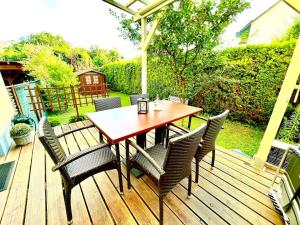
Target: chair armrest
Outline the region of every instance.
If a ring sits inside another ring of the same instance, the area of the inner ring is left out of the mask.
[[[183,127],[178,126],[172,123],[170,124],[169,125],[167,129],[171,130],[179,134],[181,134],[176,130],[173,129],[169,126],[172,126],[180,130],[185,133],[187,133],[191,131]]]
[[[71,130],[55,136],[58,138],[60,138],[67,135],[72,133],[75,132],[85,129],[94,127],[94,125],[90,125],[86,126],[74,129]]]
[[[165,172],[154,160],[150,155],[139,146],[137,144],[130,140],[126,140],[126,142],[140,152],[153,166],[159,173],[161,175],[165,174]]]
[[[75,154],[71,155],[63,161],[56,164],[52,169],[53,173],[54,172],[64,166],[65,166],[70,163],[82,157],[95,151],[105,147],[110,146],[107,142],[106,144],[102,144],[94,146],[91,147],[79,152]]]

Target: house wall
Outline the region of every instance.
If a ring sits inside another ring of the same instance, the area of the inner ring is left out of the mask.
[[[270,43],[275,40],[281,39],[286,33],[290,26],[291,26],[296,22],[294,21],[300,20],[300,14],[293,9],[281,0],[280,2],[275,5],[263,14],[258,18],[252,22],[249,36],[247,44]]]
[[[12,142],[12,140],[10,137],[9,133],[11,125],[11,120],[15,113],[7,91],[2,78],[1,73],[0,74],[0,105],[2,109],[0,111],[0,156],[7,154]]]

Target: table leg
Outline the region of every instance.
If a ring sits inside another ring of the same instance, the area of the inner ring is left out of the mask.
[[[156,128],[155,135],[155,144],[163,143],[164,142],[164,138],[166,133],[166,127],[164,126],[162,127]]]
[[[138,135],[136,137],[136,142],[140,147],[144,149],[146,146],[146,133]]]

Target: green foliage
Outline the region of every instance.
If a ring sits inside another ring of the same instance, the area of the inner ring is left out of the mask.
[[[282,126],[278,134],[279,139],[285,142],[290,143],[294,143],[298,142],[299,144],[300,130],[300,105],[298,105],[295,109],[295,110],[289,118],[285,117],[283,121]]]
[[[46,46],[25,45],[24,48],[26,51],[27,58],[26,61],[23,61],[24,66],[24,70],[30,71],[30,75],[36,78],[42,82],[42,84],[55,85],[69,85],[77,83],[77,76],[73,71],[72,67],[64,62],[59,58],[55,56],[51,48]]]
[[[82,121],[86,120],[86,116],[84,115],[80,115],[79,118],[79,120],[77,118],[77,116],[71,116],[69,120],[69,123],[73,123],[78,122],[76,121]]]
[[[88,51],[86,49],[82,48],[74,48],[71,50],[70,59],[70,63],[73,67],[75,71],[77,71],[91,68],[92,66],[92,60],[90,56]]]
[[[29,134],[32,130],[32,127],[29,125],[25,123],[20,123],[13,125],[13,126],[10,132],[11,137],[17,137]]]
[[[53,127],[61,125],[60,120],[58,119],[53,118],[55,119],[53,119],[52,118],[48,119],[48,120],[50,124],[52,128]]]
[[[231,119],[246,122],[252,124],[267,124],[275,103],[295,46],[294,40],[289,42],[275,43],[268,45],[257,45],[228,49],[215,53],[219,64],[204,68],[201,73],[196,73],[192,80],[188,80],[187,86],[190,102],[194,105],[204,108],[206,113],[216,114],[228,108],[231,112],[230,115]],[[106,75],[107,81],[112,89],[129,94],[141,92],[141,68],[140,59],[129,61],[123,61],[110,64],[103,66],[102,69]],[[150,60],[148,63],[148,92],[152,98],[158,94],[162,98],[175,93],[174,88],[174,80],[172,77],[172,72],[163,64],[158,60]]]
[[[300,20],[298,20],[288,31],[284,38],[283,39],[285,40],[298,39],[300,35]]]
[[[109,50],[105,50],[93,45],[89,51],[83,48],[74,48],[59,35],[54,35],[50,33],[46,32],[40,32],[42,33],[32,34],[21,38],[20,41],[4,49],[4,51],[0,52],[0,60],[9,61],[25,61],[32,56],[28,50],[28,46],[38,46],[35,48],[39,48],[42,46],[52,51],[51,55],[57,57],[57,61],[62,61],[71,66],[74,71],[92,68],[99,69],[102,65],[119,60],[122,58],[119,52],[115,49]],[[35,68],[35,70],[39,70],[39,68]]]
[[[187,83],[195,80],[193,76],[198,76],[202,70],[213,57],[209,52],[218,45],[220,36],[228,25],[233,21],[235,16],[249,6],[249,3],[244,0],[219,0],[221,1],[209,0],[196,1],[192,0],[186,0],[184,1],[177,1],[164,9],[160,21],[158,31],[150,43],[149,50],[150,56],[159,58],[161,64],[171,71],[170,75],[175,82],[174,91],[183,97],[187,97]],[[135,42],[140,39],[140,26],[138,22],[132,24],[130,19],[126,19],[123,15],[123,17],[116,17],[120,20],[122,35]],[[149,21],[153,20],[155,18],[150,18]]]
[[[94,65],[95,69],[99,70],[103,65],[117,61],[118,61],[122,58],[120,54],[117,49],[113,49],[109,50],[102,49],[96,46],[91,46],[90,51],[89,49],[89,54],[91,58]]]

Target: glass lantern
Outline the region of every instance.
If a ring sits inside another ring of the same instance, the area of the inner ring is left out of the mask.
[[[138,114],[147,114],[149,111],[149,99],[147,98],[140,98],[137,100]]]

